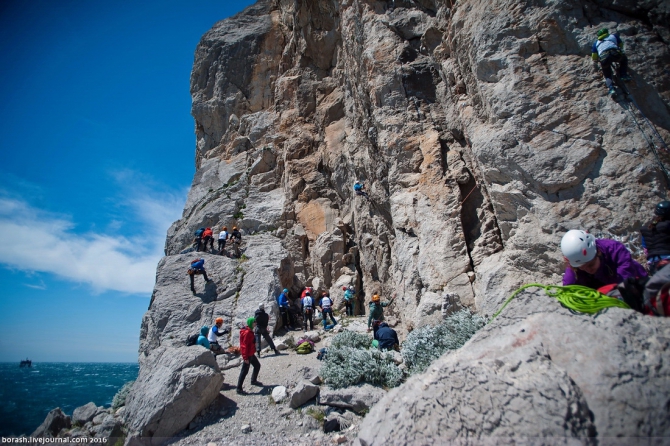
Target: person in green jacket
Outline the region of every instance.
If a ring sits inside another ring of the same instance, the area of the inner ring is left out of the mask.
[[[368,321],[368,326],[367,330],[368,332],[373,328],[375,333],[380,323],[384,318],[383,307],[389,306],[394,300],[396,296],[394,295],[392,299],[388,302],[381,302],[379,295],[375,294],[372,298],[370,305]]]

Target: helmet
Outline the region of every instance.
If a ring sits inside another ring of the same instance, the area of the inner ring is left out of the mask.
[[[599,40],[606,38],[609,34],[609,32],[607,28],[603,28],[599,30],[598,29],[597,36]]]
[[[360,181],[356,181],[355,184],[360,184],[361,182]]]
[[[238,229],[235,225],[232,229],[233,230],[237,230]]]
[[[343,291],[346,291],[347,289],[346,285],[345,287],[344,285],[342,288]]]
[[[376,294],[372,296],[372,302],[379,302],[380,300],[380,296]]]
[[[227,231],[227,227],[225,226],[223,226],[222,230]]]
[[[654,210],[655,215],[662,217],[670,217],[670,201],[663,201],[656,205],[655,212]]]
[[[355,289],[353,285],[350,285],[348,288],[349,290],[354,291]]]
[[[283,293],[288,293],[289,291],[289,290],[285,288],[284,290],[283,288]]]
[[[561,250],[564,256],[572,267],[579,267],[594,259],[597,253],[596,241],[593,235],[581,230],[569,230],[563,237],[561,243]]]
[[[326,291],[324,291],[320,294],[322,294],[322,296],[328,296],[328,292]]]
[[[264,303],[260,303],[258,306],[259,311],[260,310],[264,310]]]
[[[219,317],[220,318],[216,318],[215,322],[218,326],[218,324],[222,324],[223,322],[223,318]]]

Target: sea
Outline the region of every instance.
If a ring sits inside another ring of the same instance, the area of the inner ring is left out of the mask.
[[[137,363],[32,363],[32,367],[21,367],[17,363],[0,363],[0,437],[30,435],[44,420],[49,411],[57,407],[70,416],[75,408],[93,402],[98,406],[110,407],[116,393],[126,382],[136,380],[140,368]]]

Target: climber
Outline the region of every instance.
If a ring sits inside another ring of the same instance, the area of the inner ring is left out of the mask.
[[[617,284],[628,278],[636,278],[646,277],[647,273],[642,266],[633,259],[630,253],[623,244],[617,241],[606,239],[596,239],[590,234],[581,230],[570,230],[563,237],[561,243],[561,249],[566,265],[563,277],[563,285],[583,285],[594,289],[598,289],[606,285]]]
[[[670,201],[661,201],[656,207],[654,212],[655,216],[651,221],[640,229],[644,251],[646,255],[650,274],[653,275],[664,266],[670,263]]]
[[[222,349],[218,341],[218,337],[228,333],[228,330],[222,329],[223,319],[220,317],[215,320],[215,325],[212,326],[208,333],[207,339],[210,345],[210,349],[214,352],[220,352]]]
[[[218,253],[219,255],[223,255],[225,251],[225,247],[226,241],[228,237],[227,227],[223,225],[221,232],[219,233],[218,240]]]
[[[209,242],[210,246],[210,250],[213,250],[213,232],[211,228],[207,227],[203,233],[202,235],[203,243],[203,250],[206,251],[207,249],[207,245]]]
[[[194,234],[194,244],[196,248],[197,253],[201,250],[202,244],[202,237],[205,230],[204,226],[201,228],[197,229]]]
[[[256,353],[260,359],[261,355],[262,339],[264,339],[273,350],[276,355],[280,354],[268,332],[269,316],[265,311],[263,303],[260,303],[255,313],[256,329],[254,330],[256,346]]]
[[[389,302],[382,302],[379,295],[375,294],[372,298],[370,305],[367,328],[368,333],[372,328],[376,332],[378,328],[380,323],[384,320],[383,308],[389,306],[394,300],[396,296],[395,294]]]
[[[278,296],[277,300],[281,317],[282,319],[282,323],[286,330],[293,329],[293,321],[289,319],[291,318],[289,307],[289,301],[288,299],[289,293],[288,289],[284,289],[282,293]]]
[[[187,272],[190,278],[190,288],[194,296],[196,293],[194,285],[194,275],[203,275],[206,282],[210,282],[212,280],[207,277],[207,274],[204,268],[204,259],[199,258],[192,261],[189,268]]]
[[[307,291],[301,301],[301,307],[303,316],[304,328],[305,332],[307,329],[307,324],[309,321],[310,330],[313,330],[313,299],[311,296],[311,292]]]
[[[253,329],[255,324],[255,319],[251,317],[246,320],[246,326],[240,330],[240,351],[243,361],[237,385],[237,393],[241,395],[247,394],[243,389],[243,384],[249,370],[250,365],[253,366],[253,370],[251,380],[251,384],[257,386],[263,386],[257,379],[261,367],[260,363],[254,354],[255,346]]]
[[[230,234],[229,239],[231,241],[233,248],[233,256],[239,259],[240,255],[240,246],[242,239],[241,234],[237,227],[235,226],[234,225]]]
[[[355,312],[355,290],[353,286],[343,287],[342,290],[344,291],[345,307],[347,316],[354,316]]]
[[[327,320],[329,316],[331,320],[334,327],[337,323],[333,315],[332,308],[333,302],[328,294],[325,290],[322,294],[321,300],[318,305],[320,307],[322,314],[324,329],[328,326]]]
[[[200,334],[197,339],[197,345],[200,345],[204,347],[209,350],[210,348],[210,344],[207,338],[209,330],[209,327],[205,326],[201,326]]]
[[[386,322],[381,322],[378,328],[374,334],[374,339],[378,341],[378,348],[381,350],[389,350],[393,349],[398,350],[399,346],[399,342],[398,337],[396,331],[389,327]]]
[[[632,79],[627,73],[628,62],[624,50],[624,43],[616,33],[610,35],[607,28],[602,28],[597,33],[597,38],[592,47],[592,52],[591,56],[594,62],[600,61],[600,63],[605,80],[609,95],[615,95],[615,90],[612,78],[613,74],[612,69],[612,63],[618,63],[618,77],[623,81],[627,82]]]
[[[363,196],[367,199],[369,200],[369,196],[365,190],[365,185],[364,183],[360,181],[356,181],[354,185],[354,190],[357,195]]]

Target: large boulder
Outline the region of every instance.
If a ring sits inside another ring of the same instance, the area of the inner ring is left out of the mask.
[[[298,408],[313,398],[315,398],[319,392],[319,386],[315,385],[308,381],[303,380],[297,384],[291,393],[291,397],[290,399],[289,406],[294,409]]]
[[[31,437],[37,438],[40,437],[56,437],[61,429],[69,429],[71,426],[71,418],[62,412],[61,408],[55,408],[49,412],[47,416],[40,426],[31,434]]]
[[[156,442],[162,441],[188,426],[195,416],[216,398],[223,382],[223,378],[213,353],[198,346],[177,348],[162,348],[151,353],[146,360],[135,383],[127,401],[125,418],[132,433],[142,437],[156,438]]]
[[[80,425],[83,425],[88,422],[93,420],[93,419],[98,413],[98,408],[95,403],[90,402],[85,405],[78,407],[73,411],[72,419],[73,423],[76,423]]]
[[[402,386],[392,391],[371,410],[361,427],[360,438],[362,444],[407,443],[435,444],[462,437],[667,437],[670,433],[670,328],[667,319],[650,317],[625,309],[608,309],[595,316],[573,314],[542,292],[526,291],[515,298],[502,313],[460,349],[442,356],[425,373],[411,378]]]

